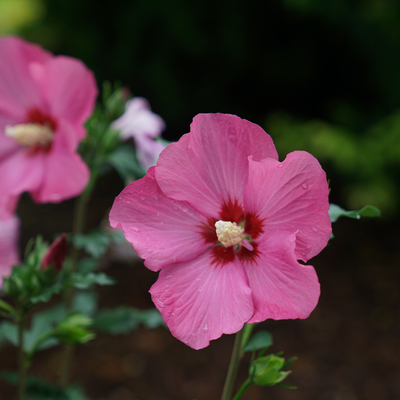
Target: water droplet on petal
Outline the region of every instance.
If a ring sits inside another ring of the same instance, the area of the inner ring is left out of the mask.
[[[319,231],[318,228],[314,227],[312,227],[312,229],[314,232],[318,232]]]
[[[207,323],[203,329],[204,332],[207,332],[208,330],[208,328]]]
[[[189,144],[187,147],[188,150],[191,150],[192,148],[193,147]]]
[[[308,189],[308,184],[307,183],[303,183],[302,186],[304,189]]]
[[[283,167],[283,163],[279,163],[277,166],[278,168],[282,168]]]
[[[141,195],[140,198],[140,199],[144,201],[145,200],[145,196]]]
[[[230,134],[228,138],[229,140],[233,142],[236,141],[236,136],[234,134]]]
[[[172,278],[173,275],[167,275],[165,279],[168,279]]]

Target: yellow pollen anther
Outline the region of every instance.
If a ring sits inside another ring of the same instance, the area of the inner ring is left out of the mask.
[[[28,123],[24,124],[19,124],[12,126],[9,125],[5,127],[5,134],[13,139],[23,146],[29,147],[34,145],[45,146],[49,145],[52,142],[54,135],[51,129],[47,125],[43,125],[35,123]]]
[[[235,222],[229,222],[220,220],[215,223],[217,237],[221,244],[227,247],[234,245],[242,245],[242,241],[244,238],[244,229],[236,224]]]

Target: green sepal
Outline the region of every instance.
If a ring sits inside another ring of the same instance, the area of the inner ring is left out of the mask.
[[[253,383],[260,386],[273,386],[279,383],[285,379],[292,371],[283,371],[283,367],[285,363],[284,358],[272,354],[264,357],[258,358],[251,363],[249,373]]]

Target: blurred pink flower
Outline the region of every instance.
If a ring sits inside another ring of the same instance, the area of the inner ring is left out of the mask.
[[[122,140],[133,138],[136,146],[138,162],[146,169],[156,164],[159,155],[165,147],[161,142],[153,139],[160,137],[161,133],[165,128],[165,123],[161,117],[151,111],[149,103],[146,99],[140,97],[136,97],[126,102],[126,110],[122,116],[112,123],[112,127],[120,131]]]
[[[161,270],[158,280],[150,290],[154,302],[173,335],[195,349],[206,347],[210,340],[239,331],[245,323],[255,323],[269,318],[276,319],[306,318],[316,306],[320,292],[317,274],[312,266],[300,264],[297,260],[306,261],[320,252],[328,242],[331,232],[331,225],[328,213],[328,186],[325,174],[317,160],[309,153],[298,151],[289,154],[283,162],[279,162],[277,153],[271,138],[257,125],[232,115],[216,114],[200,114],[194,118],[190,132],[162,152],[156,167],[150,168],[146,176],[125,188],[115,201],[110,214],[110,222],[113,227],[123,229],[125,236],[134,246],[139,256],[145,259],[145,266],[154,271]]]
[[[0,219],[0,289],[3,283],[3,278],[9,275],[13,266],[19,263],[18,247],[19,227],[19,222],[18,218],[14,215],[7,219],[3,220]]]
[[[86,165],[76,152],[79,142],[86,134],[83,124],[92,113],[97,93],[96,83],[92,72],[79,60],[64,56],[54,56],[37,45],[28,43],[16,37],[2,37],[0,41],[0,194],[9,198],[17,198],[23,191],[28,191],[37,203],[58,202],[80,194],[86,185],[89,177],[89,171]]]

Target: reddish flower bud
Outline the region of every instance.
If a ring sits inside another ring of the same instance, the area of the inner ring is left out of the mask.
[[[47,251],[42,260],[42,269],[45,269],[53,263],[54,270],[58,272],[61,268],[65,258],[67,246],[66,235],[67,234],[63,233],[50,245]]]

